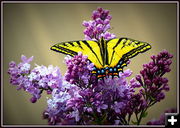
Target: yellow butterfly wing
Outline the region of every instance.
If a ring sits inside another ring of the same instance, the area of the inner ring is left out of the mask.
[[[65,54],[73,56],[78,54],[78,52],[82,52],[83,55],[87,55],[89,60],[93,63],[94,63],[95,66],[100,69],[101,67],[102,69],[103,62],[102,57],[100,53],[100,50],[99,43],[94,41],[82,40],[84,41],[76,41],[64,42],[56,44],[55,45],[51,47],[51,51],[52,50]]]
[[[106,41],[102,38],[99,42],[93,41],[89,41],[85,40],[81,41],[77,41],[63,42],[55,45],[51,47],[51,51],[52,50],[65,54],[73,56],[78,54],[78,52],[82,52],[83,55],[87,55],[89,60],[95,65],[95,68],[92,73],[96,74],[98,79],[106,76],[107,75],[118,76],[118,73],[123,70],[123,67],[127,65],[127,61],[131,58],[150,49],[151,47],[148,43],[135,40],[127,38],[113,39]]]
[[[118,71],[122,71],[123,67],[126,66],[126,62],[131,58],[150,49],[151,47],[148,43],[135,40],[127,38],[121,38],[119,39],[112,39],[107,42],[108,59],[108,60],[109,67],[117,67],[118,69]]]

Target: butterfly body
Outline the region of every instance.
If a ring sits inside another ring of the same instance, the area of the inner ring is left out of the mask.
[[[135,40],[127,38],[112,39],[107,41],[102,38],[100,41],[92,41],[88,40],[76,41],[64,42],[56,44],[50,48],[52,50],[65,54],[72,56],[77,55],[79,51],[83,53],[81,54],[88,56],[89,61],[93,63],[94,63],[94,69],[91,73],[96,74],[97,78],[100,78],[111,75],[112,76],[118,76],[119,72],[123,72],[123,67],[128,65],[127,64],[128,60],[133,57],[140,53],[142,53],[150,49],[151,47],[148,43]]]

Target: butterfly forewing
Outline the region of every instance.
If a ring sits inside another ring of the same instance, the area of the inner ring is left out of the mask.
[[[83,41],[79,41],[65,42],[57,44],[51,47],[51,51],[52,50],[62,53],[67,54],[72,56],[77,55],[78,52],[82,52],[82,54],[88,56],[88,58],[93,64],[94,62],[95,67],[99,68],[103,68],[102,67],[103,62],[102,57],[100,53],[100,48],[98,44],[98,42],[85,40]]]

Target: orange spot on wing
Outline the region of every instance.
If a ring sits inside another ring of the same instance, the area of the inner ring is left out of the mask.
[[[112,73],[107,74],[110,75],[112,75]]]
[[[113,73],[113,75],[118,75],[118,73]]]

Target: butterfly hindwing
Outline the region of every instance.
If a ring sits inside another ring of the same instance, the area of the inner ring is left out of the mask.
[[[88,56],[88,59],[98,68],[102,68],[103,62],[102,57],[100,53],[100,48],[98,42],[92,41],[85,40],[81,41],[78,41],[64,42],[56,44],[55,45],[51,47],[51,51],[52,50],[65,54],[73,56],[78,54],[78,52],[82,52],[82,54]]]

